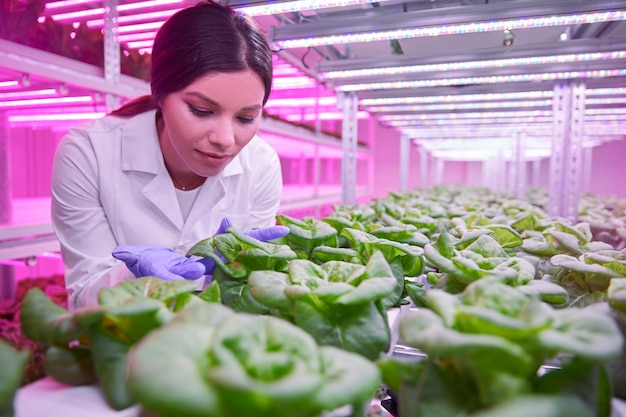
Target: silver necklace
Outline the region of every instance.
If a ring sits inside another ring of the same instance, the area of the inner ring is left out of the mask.
[[[189,188],[196,185],[203,177],[201,176],[197,176],[197,178],[193,180],[193,181],[186,185],[182,185],[174,176],[171,176],[172,179],[177,187],[182,190],[185,191]]]

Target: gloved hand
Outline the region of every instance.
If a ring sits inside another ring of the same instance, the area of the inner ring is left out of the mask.
[[[171,248],[149,245],[120,245],[113,250],[112,255],[116,258],[123,261],[129,269],[136,277],[151,276],[155,276],[167,281],[185,279],[193,280],[199,278],[207,273],[204,264],[175,252]]]
[[[245,232],[245,234],[258,240],[265,242],[286,236],[290,231],[287,226],[272,226],[265,228],[254,229]],[[198,262],[202,263],[205,267],[207,275],[212,275],[215,267],[214,259],[207,257],[199,260]],[[217,235],[226,233],[228,228],[232,227],[231,221],[227,218],[223,218],[215,235]],[[223,261],[227,261],[217,251],[217,255],[221,257]]]

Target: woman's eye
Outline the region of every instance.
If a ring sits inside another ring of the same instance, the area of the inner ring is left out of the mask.
[[[238,118],[242,123],[247,124],[251,124],[255,122],[255,117],[240,117]]]
[[[212,115],[213,113],[212,111],[204,110],[199,109],[192,105],[188,104],[189,111],[193,114],[197,116],[204,117]]]

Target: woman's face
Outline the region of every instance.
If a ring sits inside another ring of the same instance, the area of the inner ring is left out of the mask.
[[[159,127],[159,138],[165,162],[170,173],[180,179],[198,175],[206,177],[216,175],[223,171],[226,166],[251,140],[258,130],[261,117],[265,89],[261,78],[253,71],[248,69],[240,72],[224,73],[213,73],[201,77],[184,89],[168,95],[161,104],[162,116],[162,123]]]

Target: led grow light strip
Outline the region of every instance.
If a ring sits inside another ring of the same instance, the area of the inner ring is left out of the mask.
[[[355,70],[333,71],[319,74],[324,79],[335,79],[352,78],[374,76],[389,76],[407,74],[413,74],[427,72],[441,72],[461,70],[469,70],[503,68],[513,66],[523,66],[553,64],[564,64],[582,62],[622,59],[626,57],[626,51],[614,51],[610,52],[601,52],[559,55],[501,59],[432,64],[378,68],[361,69]]]
[[[465,102],[478,101],[501,100],[531,99],[552,98],[554,94],[552,90],[546,90],[542,91],[515,92],[505,93],[492,93],[474,94],[456,95],[434,96],[419,96],[391,98],[368,98],[359,100],[359,104],[364,106],[377,105],[412,104],[424,104],[448,102]]]
[[[93,16],[101,17],[105,13],[104,8],[91,9],[57,14],[47,14],[38,18],[40,22],[47,17],[49,17],[56,21],[79,20],[82,18],[87,18]],[[140,9],[162,7],[165,5],[180,3],[184,0],[150,0],[141,2],[122,4],[117,7],[117,12],[125,12]]]
[[[149,40],[130,41],[125,44],[129,47],[127,48],[135,49],[146,48],[150,48],[153,46],[153,42],[155,42],[151,39]]]
[[[90,113],[70,113],[50,114],[28,115],[13,115],[8,117],[9,122],[14,123],[49,121],[56,122],[56,121],[62,121],[89,120],[105,116],[106,113],[102,112],[92,112]]]
[[[501,108],[532,107],[547,107],[552,105],[552,101],[550,98],[546,100],[518,101],[490,102],[454,103],[433,104],[421,105],[407,105],[385,106],[371,106],[367,107],[368,111],[380,113],[381,112],[425,111],[453,110],[476,109]]]
[[[180,10],[182,10],[178,8],[174,9],[154,12],[142,13],[129,15],[119,16],[117,19],[118,24],[122,25],[136,22],[152,20],[157,20],[163,22],[172,15]],[[86,23],[89,28],[100,28],[104,26],[104,19],[96,19],[87,21]]]
[[[327,120],[343,120],[344,116],[344,112],[323,112],[321,113],[293,114],[284,117],[289,121],[304,121]],[[369,117],[369,113],[364,111],[357,112],[357,119],[364,119]]]
[[[316,105],[325,106],[332,106],[337,104],[337,98],[334,96],[328,96],[326,97],[320,97],[317,99],[314,97],[289,98],[275,99],[269,99],[265,106],[266,108],[289,107],[312,107]]]
[[[446,79],[439,79],[408,81],[384,82],[369,83],[342,85],[337,87],[337,91],[352,92],[370,90],[399,89],[405,88],[438,87],[456,85],[481,84],[494,84],[514,82],[547,81],[582,78],[597,78],[621,76],[626,76],[626,69],[616,69],[614,70],[598,70],[551,73],[522,74],[495,76],[469,77]]]
[[[504,117],[488,119],[469,119],[445,120],[445,119],[426,121],[423,120],[407,119],[386,121],[385,124],[396,127],[407,126],[422,126],[426,127],[445,126],[462,126],[474,124],[516,124],[552,122],[552,116],[541,116],[539,117]]]
[[[91,3],[96,1],[94,0],[64,0],[60,1],[57,1],[46,3],[45,6],[46,9],[52,9],[61,8],[79,5],[87,3]]]
[[[19,91],[0,93],[0,99],[29,97],[46,96],[54,95],[57,93],[56,89],[43,89],[39,90]]]
[[[511,20],[505,20],[486,22],[477,22],[454,25],[391,30],[365,33],[327,36],[279,41],[273,41],[276,47],[285,49],[317,46],[324,45],[353,43],[424,37],[498,31],[544,27],[579,25],[589,23],[595,23],[626,20],[626,11],[608,11],[601,12],[556,16]]]
[[[552,116],[552,110],[534,110],[532,111],[520,111],[498,112],[479,112],[457,113],[422,114],[410,115],[383,115],[376,118],[381,121],[402,120],[431,120],[444,119],[448,120],[461,119],[485,119],[492,118],[515,117],[531,117]]]
[[[242,12],[252,16],[256,16],[287,13],[292,12],[298,12],[306,10],[314,10],[335,7],[342,7],[354,5],[358,5],[383,2],[389,0],[297,0],[295,1],[264,5],[239,7],[235,6],[235,8]]]
[[[427,96],[398,97],[382,98],[367,98],[359,100],[359,104],[363,106],[404,104],[422,104],[448,102],[467,102],[478,101],[501,100],[533,99],[548,98],[552,98],[555,93],[551,90],[544,90],[542,91],[530,91],[502,93],[466,94],[461,95]],[[626,94],[626,88],[622,87],[605,88],[586,89],[585,96],[602,95],[619,95]]]
[[[12,80],[8,81],[0,81],[0,88],[11,87],[18,86],[19,84],[19,82],[15,80]]]
[[[30,99],[22,100],[4,101],[0,101],[0,108],[39,105],[70,103],[80,103],[91,102],[94,100],[92,96],[78,96],[74,97],[62,97],[48,98]]]
[[[275,78],[273,81],[273,89],[277,89],[302,88],[308,88],[316,86],[316,81],[311,78],[304,76],[298,76],[296,77],[287,77]]]

